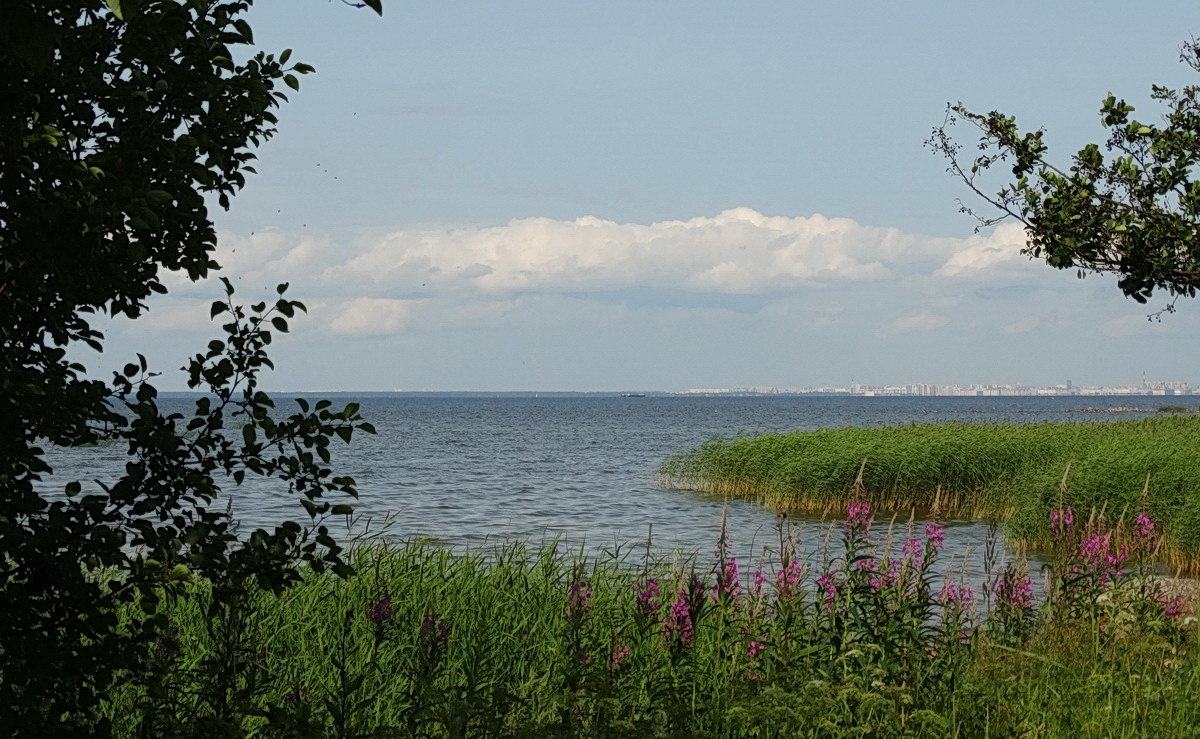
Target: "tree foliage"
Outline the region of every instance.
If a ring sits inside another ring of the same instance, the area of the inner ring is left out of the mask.
[[[1200,137],[1200,86],[1190,85],[1178,90],[1155,85],[1150,96],[1166,109],[1158,123],[1135,119],[1133,106],[1109,93],[1100,106],[1100,120],[1108,135],[1103,144],[1089,143],[1063,164],[1052,163],[1043,130],[1021,131],[1014,117],[997,111],[974,113],[960,103],[949,107],[946,122],[934,131],[928,144],[949,159],[949,170],[994,209],[979,220],[986,226],[1011,217],[1024,224],[1028,240],[1026,253],[1057,268],[1118,274],[1118,286],[1128,296],[1144,304],[1157,289],[1174,296],[1193,297],[1200,286]],[[960,120],[979,129],[978,155],[967,160],[950,130]],[[1009,169],[1012,179],[993,195],[979,181],[988,171]],[[1200,73],[1200,44],[1194,39],[1182,47],[1181,61]]]
[[[212,609],[232,608],[249,583],[280,591],[298,578],[301,566],[344,573],[349,570],[322,520],[352,509],[323,500],[328,492],[356,496],[353,478],[334,475],[329,466],[331,441],[369,428],[353,403],[337,411],[325,400],[285,416],[258,387],[259,372],[272,367],[266,349],[303,305],[279,294],[247,309],[236,304],[228,280],[225,298],[212,304],[224,336],[193,357],[186,368],[188,387],[203,392],[190,416],[161,412],[146,360],[140,356],[107,382],[91,377],[78,359],[83,346],[102,352],[105,338],[94,326],[97,316],[139,317],[151,295],[164,292],[163,271],[179,271],[198,281],[220,268],[212,256],[217,240],[208,205],[227,206],[253,169],[254,151],[275,133],[276,110],[311,67],[291,60],[290,50],[275,54],[254,50],[248,0],[31,0],[5,4],[0,30],[0,598],[0,733],[103,732],[91,711],[113,679],[141,680],[154,645],[168,629],[158,603],[197,575],[213,582]],[[271,477],[305,509],[305,523],[285,522],[270,530],[238,533],[220,496],[223,485],[239,484],[249,475]],[[105,441],[125,445],[129,455],[122,477],[49,487],[45,446],[75,446]],[[212,721],[228,719],[229,701],[209,700]]]

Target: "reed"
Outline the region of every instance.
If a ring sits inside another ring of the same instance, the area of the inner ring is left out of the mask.
[[[824,533],[842,541],[842,549],[823,561],[800,561],[786,531],[759,562],[739,564],[719,546],[710,566],[690,556],[661,561],[564,551],[554,544],[453,552],[417,542],[362,545],[354,553],[355,574],[346,579],[315,573],[281,596],[248,590],[231,620],[212,608],[210,583],[194,580],[163,603],[163,629],[150,676],[133,676],[115,690],[104,707],[116,735],[415,736],[521,735],[526,736],[764,736],[785,735],[958,736],[1023,734],[1038,726],[1053,735],[1137,734],[1152,724],[1168,735],[1190,732],[1200,719],[1200,672],[1193,627],[1155,584],[1118,557],[1107,530],[1075,521],[1057,528],[1063,575],[1041,589],[1019,565],[998,570],[982,590],[940,574],[941,526],[878,531],[868,505],[858,502],[846,520]]]
[[[844,512],[853,499],[866,499],[878,510],[920,511],[1006,521],[1007,531],[1017,545],[1042,546],[1049,540],[1048,511],[1065,505],[1115,522],[1145,512],[1161,522],[1168,533],[1160,554],[1178,567],[1200,570],[1200,419],[1183,416],[1100,423],[979,424],[947,423],[865,428],[852,427],[714,440],[664,462],[659,479],[666,486],[754,500],[773,510],[830,514]]]

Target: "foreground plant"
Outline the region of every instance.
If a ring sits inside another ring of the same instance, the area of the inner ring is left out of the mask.
[[[264,654],[254,696],[235,726],[249,732],[269,717],[272,726],[338,735],[632,734],[636,735],[826,733],[967,735],[1020,732],[1029,720],[1051,721],[1062,731],[1079,730],[1112,696],[1138,696],[1140,715],[1181,727],[1200,718],[1198,704],[1168,700],[1200,689],[1193,624],[1178,614],[1180,603],[1142,585],[1134,556],[1098,588],[1079,578],[1096,554],[1071,539],[1045,590],[1021,563],[999,568],[985,583],[940,575],[944,528],[936,521],[885,531],[875,524],[870,505],[861,500],[838,528],[843,546],[824,560],[800,560],[789,536],[746,569],[727,552],[705,567],[692,558],[633,567],[621,560],[565,556],[554,546],[530,550],[518,544],[491,552],[449,552],[419,544],[377,545],[352,552],[357,574],[343,581],[311,573],[282,599],[263,594],[249,601],[244,624]],[[133,686],[113,696],[106,709],[121,729],[134,726],[152,709],[188,726],[178,707],[194,703],[194,683],[176,682],[155,695]],[[178,634],[178,663],[204,666],[218,644],[190,636],[205,631],[207,614],[180,605],[170,616]],[[1072,697],[1052,702],[1046,696],[1069,685]],[[1039,671],[1037,680],[1012,679],[1023,671]]]
[[[173,627],[167,615],[194,576],[208,581],[204,623],[223,634],[221,651],[207,655],[201,703],[188,706],[217,732],[227,728],[255,696],[256,646],[234,635],[251,590],[279,591],[299,579],[299,565],[349,572],[321,519],[350,507],[322,502],[326,493],[354,495],[354,480],[330,473],[329,442],[368,428],[353,405],[336,412],[323,402],[281,417],[257,383],[259,373],[272,367],[265,348],[302,306],[283,293],[248,310],[233,304],[231,286],[211,314],[223,318],[222,334],[185,367],[188,387],[203,393],[190,417],[161,413],[145,357],[128,362],[108,383],[89,374],[81,360],[105,347],[94,316],[139,318],[152,295],[165,293],[164,270],[200,280],[219,268],[210,203],[226,207],[245,183],[258,146],[275,133],[276,109],[310,66],[254,49],[247,0],[36,0],[6,4],[0,26],[0,602],[0,733],[39,735],[111,732],[94,710],[118,678],[167,692]],[[226,478],[239,485],[248,474],[276,478],[307,514],[305,526],[293,521],[238,537],[219,499]],[[129,456],[123,477],[94,481],[54,480],[43,448],[103,442],[124,445]]]

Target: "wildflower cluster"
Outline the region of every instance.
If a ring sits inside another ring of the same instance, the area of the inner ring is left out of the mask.
[[[395,612],[390,594],[385,594],[374,603],[371,607],[368,614],[368,618],[371,623],[376,626],[390,625],[393,621]]]
[[[731,558],[718,570],[716,583],[713,587],[712,599],[715,604],[724,598],[735,604],[741,592],[740,573],[736,558]]]

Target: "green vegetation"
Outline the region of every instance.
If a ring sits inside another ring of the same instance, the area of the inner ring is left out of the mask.
[[[1122,552],[1103,527],[1075,525],[1069,510],[1056,515],[1058,563],[1044,594],[1021,566],[994,567],[978,591],[955,579],[935,583],[942,529],[888,532],[889,547],[860,502],[839,530],[845,547],[834,562],[801,562],[786,535],[766,560],[740,570],[737,561],[721,555],[710,569],[686,561],[648,562],[616,556],[590,560],[550,546],[457,554],[417,543],[363,546],[352,555],[357,574],[346,579],[313,573],[281,595],[258,592],[225,619],[208,616],[211,589],[199,581],[184,581],[163,611],[167,622],[152,653],[153,680],[122,684],[102,705],[118,735],[234,735],[257,731],[269,736],[658,735],[1141,735],[1149,725],[1169,736],[1187,734],[1200,720],[1200,661],[1195,650],[1194,627],[1157,581],[1136,574],[1136,562],[1156,543],[1153,523],[1139,520],[1137,546]]]
[[[1200,156],[1200,86],[1192,84],[1178,90],[1154,84],[1149,97],[1163,109],[1159,123],[1133,118],[1134,107],[1110,92],[1100,105],[1100,121],[1105,135],[1102,143],[1089,143],[1065,161],[1052,161],[1044,130],[1021,131],[1014,117],[995,110],[985,114],[971,112],[961,103],[949,107],[945,124],[935,129],[927,144],[948,159],[948,170],[986,203],[992,215],[977,216],[984,226],[1012,218],[1021,223],[1028,238],[1025,253],[1056,268],[1116,274],[1122,293],[1143,304],[1159,289],[1175,297],[1195,297],[1200,284],[1200,244],[1195,237],[1200,225],[1200,181],[1196,178]],[[977,128],[981,136],[970,158],[959,156],[963,148],[952,135],[952,129],[959,120]],[[1200,41],[1194,38],[1182,45],[1180,61],[1200,73]],[[997,173],[1004,183],[992,195],[983,180],[989,172]],[[1164,310],[1174,310],[1174,300]]]
[[[294,413],[279,410],[258,385],[259,373],[274,367],[266,349],[306,307],[285,297],[287,285],[246,309],[234,303],[232,282],[209,310],[221,329],[182,368],[187,388],[204,394],[188,414],[166,413],[158,405],[153,372],[144,355],[128,356],[120,372],[95,374],[95,356],[105,350],[104,316],[138,319],[151,295],[167,293],[167,273],[200,280],[219,270],[211,208],[226,208],[246,183],[261,144],[275,135],[278,109],[312,67],[293,59],[290,48],[271,54],[256,48],[247,16],[253,0],[33,0],[5,4],[0,30],[0,604],[0,736],[109,736],[110,728],[93,720],[117,675],[134,682],[150,667],[147,648],[161,632],[160,592],[163,572],[195,572],[214,583],[211,617],[233,618],[248,586],[281,592],[307,568],[348,572],[325,517],[349,512],[356,492],[355,481],[330,468],[330,443],[372,430],[353,403],[334,411],[328,401],[298,402]],[[299,520],[237,534],[222,492],[250,477],[272,478],[277,492],[293,499]],[[53,473],[45,448],[115,444],[129,452],[122,472],[100,480],[64,480],[60,489],[48,492],[39,483]],[[102,364],[120,368],[120,359],[107,355]],[[380,0],[363,0],[361,4],[380,12]]]
[[[1008,532],[1015,541],[1043,547],[1050,537],[1047,512],[1063,504],[1117,521],[1144,511],[1162,523],[1168,533],[1161,554],[1179,566],[1194,568],[1200,564],[1200,419],[1183,416],[1107,423],[973,424],[955,423],[864,428],[844,428],[715,440],[665,462],[661,471],[662,481],[669,486],[755,500],[774,510],[828,513],[845,511],[851,489],[882,510],[905,511],[914,509],[1008,521]]]

